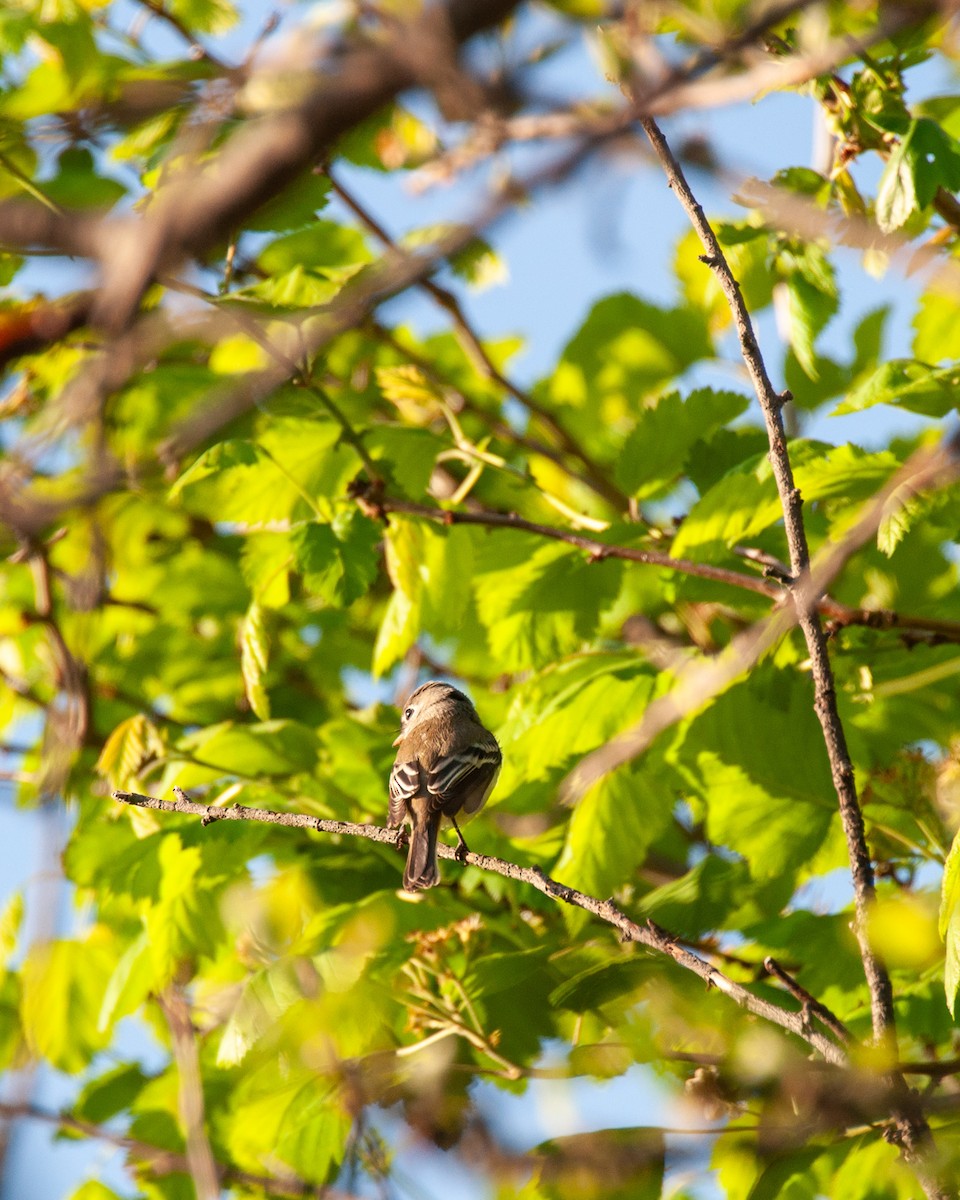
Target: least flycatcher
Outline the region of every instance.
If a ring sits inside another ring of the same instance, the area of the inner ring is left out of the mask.
[[[459,838],[458,855],[468,849],[455,819],[460,811],[471,814],[480,809],[493,789],[500,770],[502,756],[496,739],[482,724],[473,705],[466,695],[447,683],[432,680],[418,687],[407,700],[402,713],[401,732],[393,744],[399,748],[389,781],[389,827],[398,829],[406,820],[411,826],[408,855],[402,883],[407,892],[430,888],[439,882],[436,849],[441,817],[451,818]]]

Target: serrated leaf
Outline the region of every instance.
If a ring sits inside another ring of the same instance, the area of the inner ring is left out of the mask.
[[[284,1113],[278,1132],[276,1147],[277,1156],[306,1179],[320,1183],[325,1182],[342,1159],[348,1134],[353,1123],[340,1106],[336,1089],[324,1083],[318,1078],[305,1086],[298,1092]]]
[[[263,681],[268,666],[269,642],[266,630],[263,609],[255,599],[246,612],[241,625],[241,669],[247,701],[256,716],[263,721],[270,720],[270,705]]]
[[[311,771],[315,765],[318,745],[315,731],[291,719],[274,719],[261,723],[246,724],[223,722],[183,736],[168,752],[170,763],[159,786],[165,794],[175,785],[186,789],[225,778],[286,776],[299,771]]]
[[[878,404],[890,404],[925,416],[942,417],[954,409],[960,397],[960,368],[953,366],[934,368],[923,362],[910,359],[893,359],[878,366],[832,411],[834,416],[862,411]]]
[[[441,393],[418,366],[411,364],[376,368],[376,376],[379,387],[385,398],[395,405],[403,418],[417,425],[427,425],[442,414]]]
[[[918,496],[912,489],[902,488],[889,497],[877,532],[877,545],[881,552],[890,557],[919,516],[929,511],[930,503],[929,497],[922,495]]]
[[[670,770],[661,764],[658,771],[654,755],[646,755],[643,770],[633,767],[623,768],[606,776],[578,799],[569,823],[563,850],[551,874],[569,885],[599,896],[608,896],[629,879],[634,878],[650,847],[670,824],[674,801]]]
[[[557,544],[538,544],[527,535],[508,533],[481,544],[474,581],[478,613],[487,633],[492,652],[501,670],[522,670],[542,665],[579,648],[596,632],[602,611],[615,600],[622,576],[622,563],[609,559],[587,564],[583,554]]]
[[[636,425],[624,444],[615,472],[616,481],[626,491],[641,499],[663,490],[673,484],[683,467],[692,446],[743,413],[749,406],[749,398],[737,393],[703,388],[695,391],[685,398],[674,392],[661,397],[640,412]]]

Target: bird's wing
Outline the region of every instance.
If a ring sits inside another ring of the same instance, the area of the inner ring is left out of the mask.
[[[492,734],[452,753],[437,757],[426,769],[426,781],[431,810],[449,811],[451,804],[456,812],[463,807],[468,813],[476,811],[484,802],[498,775],[502,761],[500,749]]]
[[[409,801],[421,791],[421,774],[419,762],[415,759],[411,761],[396,761],[391,771],[389,782],[389,801],[388,826],[392,828],[400,827],[407,814]]]

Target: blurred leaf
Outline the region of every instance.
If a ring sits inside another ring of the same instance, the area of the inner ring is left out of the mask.
[[[539,1184],[542,1193],[553,1200],[584,1200],[601,1196],[610,1200],[659,1200],[663,1181],[665,1151],[662,1132],[655,1128],[629,1128],[607,1129],[555,1138],[536,1147],[534,1153],[541,1161]]]
[[[269,645],[264,620],[263,609],[255,599],[248,609],[241,626],[241,669],[247,701],[255,715],[262,721],[268,721],[270,717],[270,704],[263,680],[268,664]]]
[[[948,1009],[953,1017],[957,993],[960,988],[960,832],[954,838],[945,864],[941,890],[939,921],[939,933],[945,944],[946,954],[944,973],[944,987]]]
[[[24,964],[21,1018],[26,1039],[33,1053],[40,1055],[60,1070],[74,1075],[85,1068],[96,1053],[109,1043],[109,1033],[99,1028],[98,1015],[110,965],[108,950],[92,935],[84,941],[61,940],[35,944],[31,949]]]

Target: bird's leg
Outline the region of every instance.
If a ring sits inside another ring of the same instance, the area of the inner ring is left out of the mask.
[[[455,817],[451,815],[451,820],[458,836],[458,845],[456,849],[455,855],[458,861],[462,863],[466,861],[466,855],[470,852]]]

